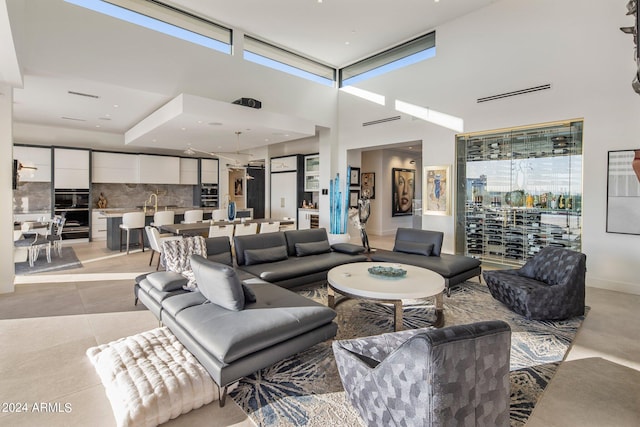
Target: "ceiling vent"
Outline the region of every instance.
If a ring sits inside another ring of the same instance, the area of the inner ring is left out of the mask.
[[[68,91],[68,94],[79,96],[87,97],[97,99],[101,98],[97,95],[73,91]]]
[[[393,121],[400,120],[401,116],[397,115],[399,116],[394,116],[377,120],[362,123],[362,126],[369,126]]]
[[[61,119],[75,121],[79,121],[83,122],[87,121],[85,119],[70,117],[62,116]]]
[[[539,91],[551,89],[551,84],[542,85],[533,87],[519,90],[500,94],[489,96],[477,99],[477,103],[481,103],[485,102],[492,101],[504,98],[516,96]]]

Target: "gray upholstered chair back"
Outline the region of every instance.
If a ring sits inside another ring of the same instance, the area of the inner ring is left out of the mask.
[[[339,371],[348,399],[357,410],[367,426],[509,426],[510,388],[509,376],[511,335],[510,326],[502,321],[488,321],[436,329],[411,330],[343,341],[334,341],[333,349]]]
[[[245,265],[245,250],[271,248],[281,246],[286,246],[286,240],[283,232],[275,232],[273,233],[236,236],[234,238],[234,243],[237,266]]]
[[[420,243],[433,244],[434,246],[431,255],[434,256],[440,256],[443,242],[444,233],[436,231],[414,229],[412,228],[397,228],[395,241],[402,241]]]
[[[206,247],[207,249],[207,259],[212,261],[231,266],[233,265],[231,246],[229,238],[224,236],[217,237],[205,238]]]
[[[318,229],[295,230],[284,231],[287,245],[288,256],[296,256],[296,250],[295,245],[298,243],[308,243],[322,241],[328,241],[328,236],[325,228],[316,228]]]
[[[586,268],[586,254],[563,248],[549,246],[542,249],[533,257],[520,269],[519,274],[533,278],[549,285],[565,285],[576,281],[581,281],[584,287]]]

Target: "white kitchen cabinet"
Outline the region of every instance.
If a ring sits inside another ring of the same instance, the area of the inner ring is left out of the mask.
[[[219,164],[219,160],[215,159],[201,159],[201,184],[218,184]]]
[[[72,149],[54,148],[54,188],[59,189],[88,189],[90,185],[89,175],[90,151],[85,149]]]
[[[106,240],[107,236],[107,218],[103,212],[99,210],[92,210],[91,225],[91,238],[93,241],[102,240]]]
[[[297,190],[296,186],[297,172],[286,172],[282,173],[271,173],[271,218],[278,219],[287,217],[295,220],[297,216]]]
[[[317,209],[300,208],[298,211],[298,229],[305,229],[318,228],[319,212]]]
[[[180,158],[169,156],[145,155],[138,155],[139,167],[139,178],[137,182],[145,184],[180,184]]]
[[[186,158],[180,158],[180,184],[187,185],[198,185],[198,159]]]
[[[96,183],[137,183],[139,178],[138,165],[138,156],[134,154],[114,153],[106,152],[93,152],[92,177],[92,181]]]
[[[280,157],[271,159],[270,163],[271,167],[271,172],[297,171],[297,156],[293,155],[294,156]]]
[[[42,147],[33,147],[13,146],[13,158],[19,161],[23,166],[37,168],[35,169],[28,169],[26,168],[19,171],[19,178],[20,182],[51,182],[51,149]]]
[[[310,155],[304,157],[304,191],[306,192],[319,191],[319,155]]]

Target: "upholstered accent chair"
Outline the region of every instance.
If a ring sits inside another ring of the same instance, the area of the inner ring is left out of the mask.
[[[497,320],[435,329],[417,329],[349,340],[335,341],[332,345],[340,376],[348,398],[367,426],[509,426],[510,386],[509,377],[511,329],[507,323]]]
[[[147,238],[151,249],[151,255],[149,263],[151,267],[155,253],[159,254],[156,267],[156,271],[159,270],[162,258],[163,242],[169,240],[181,240],[184,236],[177,236],[170,233],[159,233],[158,229],[154,227],[150,226],[146,226],[145,229],[147,234]]]
[[[572,250],[556,247],[546,247],[539,252],[522,267],[517,269],[484,271],[483,276],[493,297],[504,304],[517,313],[522,315],[531,320],[560,320],[585,314],[585,291],[586,255]]]

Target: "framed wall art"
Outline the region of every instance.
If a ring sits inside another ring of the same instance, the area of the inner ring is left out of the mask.
[[[353,190],[349,190],[349,208],[358,208],[358,201],[360,197],[360,192],[359,190],[355,190],[351,189]]]
[[[415,169],[410,169],[392,168],[392,216],[401,216],[412,215],[412,204],[415,192]]]
[[[375,173],[373,172],[361,173],[361,191],[363,195],[371,199],[375,199]]]
[[[446,165],[444,166],[428,166],[424,167],[423,200],[423,214],[432,215],[451,215],[450,180],[450,166]]]
[[[356,168],[352,167],[350,169],[350,185],[353,186],[359,186],[360,184],[360,168]]]
[[[610,233],[633,234],[640,234],[640,149],[630,150],[608,151],[607,210],[606,231]]]

